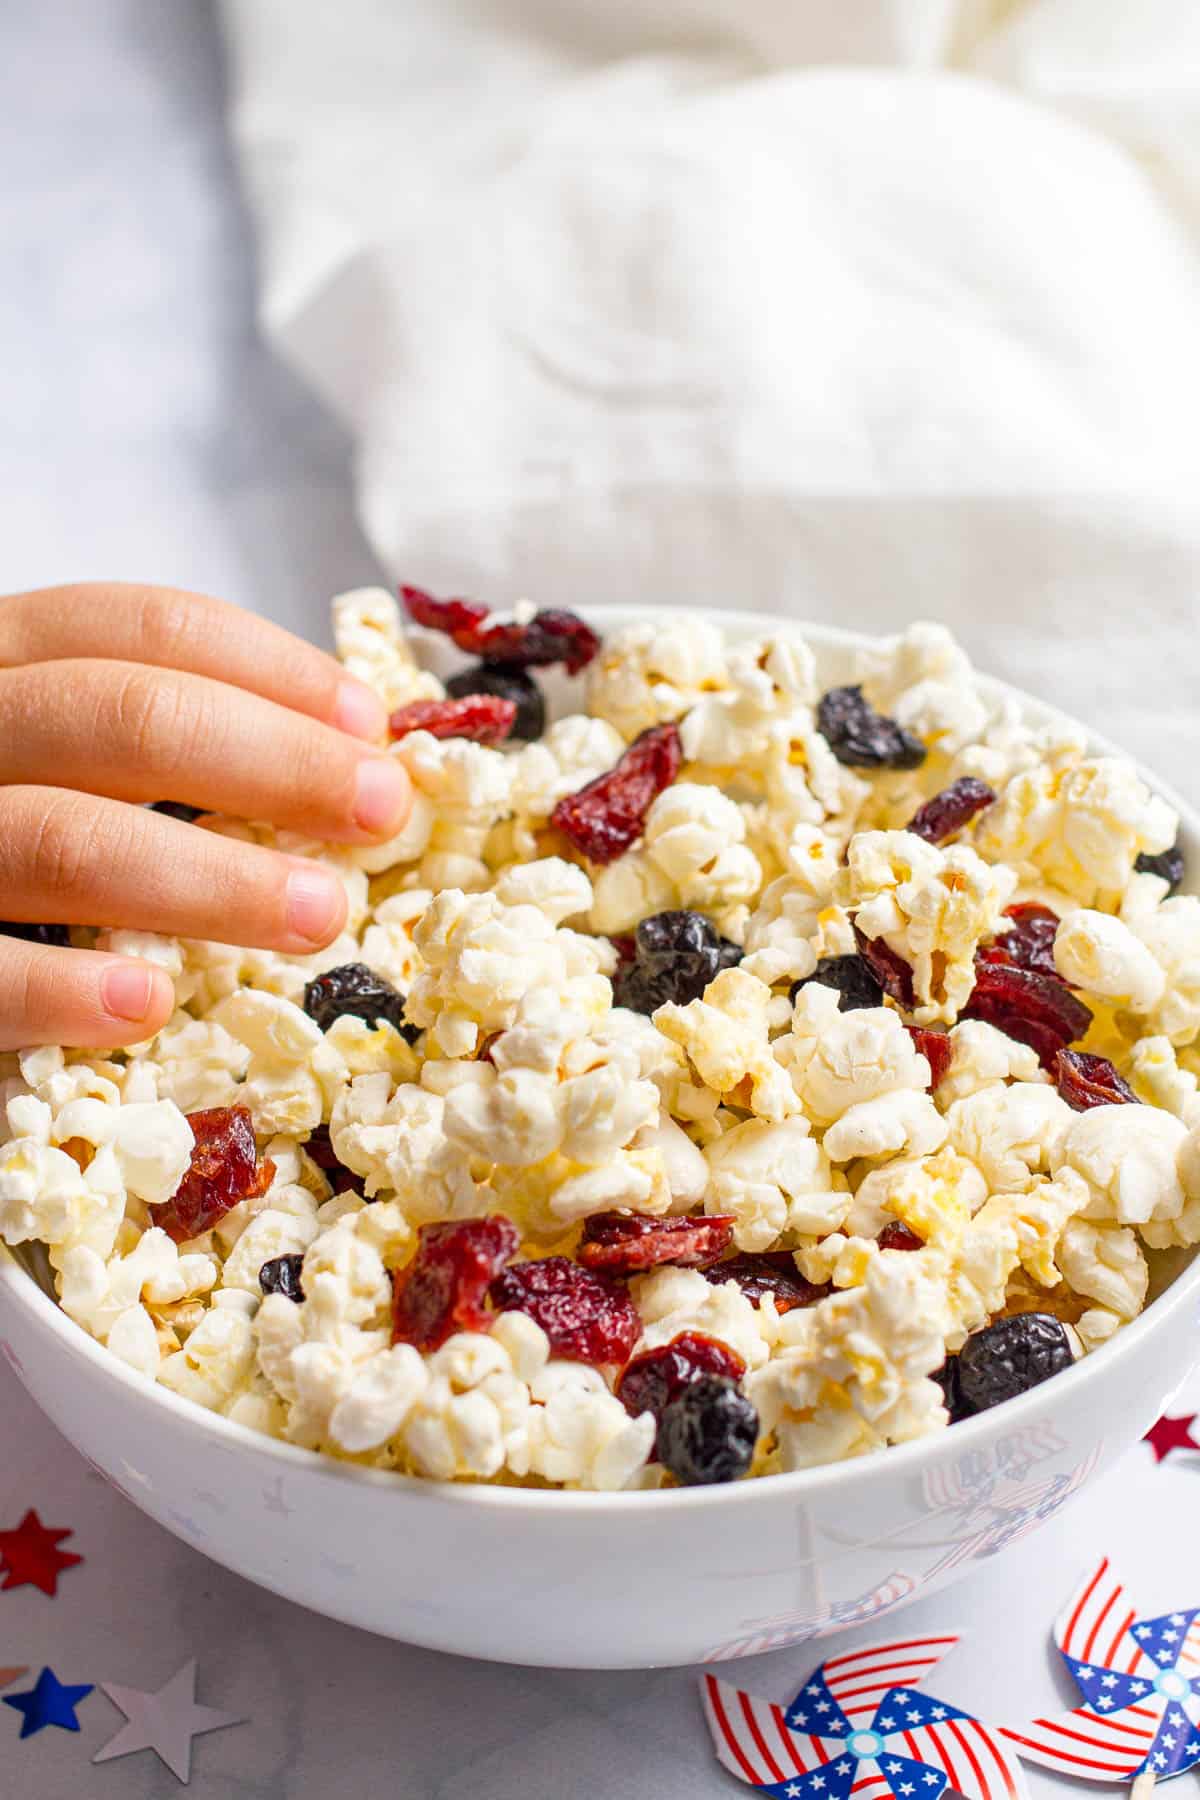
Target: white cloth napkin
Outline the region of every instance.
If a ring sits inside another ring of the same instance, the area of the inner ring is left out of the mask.
[[[263,316],[275,341],[349,423],[357,440],[360,513],[384,562],[413,581],[492,600],[585,605],[598,599],[737,604],[891,630],[913,615],[944,617],[988,667],[1060,700],[1187,785],[1200,737],[1194,706],[1200,345],[1200,7],[1192,0],[649,0],[612,7],[588,0],[340,0],[336,6],[296,6],[292,0],[225,0],[236,137],[261,234]]]

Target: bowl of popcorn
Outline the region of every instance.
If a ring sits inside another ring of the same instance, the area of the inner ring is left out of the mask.
[[[36,1400],[101,1473],[167,1528],[255,1582],[363,1628],[449,1651],[554,1666],[647,1666],[745,1655],[877,1618],[1034,1529],[1149,1426],[1192,1360],[1200,1278],[1200,898],[1179,891],[1200,841],[1183,804],[1071,720],[973,671],[943,628],[918,624],[885,641],[737,613],[489,610],[410,589],[354,591],[333,603],[339,655],[384,698],[416,803],[402,834],[371,849],[332,848],[209,815],[194,827],[278,842],[336,868],[350,897],[346,932],[310,958],[117,932],[100,943],[154,958],[175,979],[177,1012],[155,1039],[106,1058],[63,1047],[0,1058],[0,1348]]]

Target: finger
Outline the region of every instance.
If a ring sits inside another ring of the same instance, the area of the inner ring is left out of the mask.
[[[63,1044],[85,1048],[107,1049],[142,1041],[157,1032],[168,1021],[174,1006],[174,986],[164,971],[140,960],[88,951],[46,947],[0,937],[0,1050],[20,1049],[43,1044]]]
[[[406,771],[396,758],[267,700],[204,677],[124,662],[64,661],[0,670],[0,783],[51,783],[138,802],[169,799],[280,825],[318,837],[359,843],[395,834],[407,817],[412,795]]]
[[[375,743],[385,741],[387,709],[366,685],[349,676],[333,657],[268,621],[229,603],[176,589],[117,583],[84,583],[0,597],[0,666],[88,657],[122,660],[185,670],[229,683]]]
[[[0,789],[0,916],[11,920],[117,926],[309,955],[333,939],[345,924],[346,892],[334,871],[306,858],[287,856],[137,807],[56,788],[17,786]]]

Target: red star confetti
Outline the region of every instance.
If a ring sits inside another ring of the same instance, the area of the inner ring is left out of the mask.
[[[71,1529],[50,1529],[42,1524],[35,1510],[30,1509],[15,1529],[0,1532],[0,1570],[5,1575],[0,1590],[6,1590],[23,1585],[33,1585],[52,1598],[56,1593],[58,1575],[66,1569],[82,1562],[82,1556],[56,1548],[62,1540],[72,1535]]]
[[[1173,1450],[1191,1450],[1200,1452],[1200,1443],[1193,1437],[1191,1429],[1198,1415],[1162,1416],[1145,1436],[1144,1441],[1149,1443],[1153,1450],[1156,1463],[1160,1463],[1168,1457]]]
[[[28,1672],[28,1665],[19,1665],[17,1666],[0,1666],[0,1688],[4,1687],[9,1685]]]

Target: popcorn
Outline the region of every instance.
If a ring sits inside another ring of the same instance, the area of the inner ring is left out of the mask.
[[[784,1072],[772,1057],[767,1034],[770,990],[761,982],[737,968],[723,970],[706,989],[704,998],[681,1006],[672,1002],[658,1009],[654,1016],[658,1030],[685,1050],[705,1085],[722,1094],[744,1093],[744,1104],[758,1116],[776,1121],[799,1109]]]
[[[1157,1256],[1200,1243],[1200,901],[1134,865],[1174,842],[1175,815],[1120,758],[1091,756],[1075,728],[1033,725],[1016,699],[983,700],[962,652],[940,625],[924,624],[823,667],[793,630],[728,644],[710,623],[679,612],[614,634],[585,677],[590,710],[553,721],[536,742],[495,747],[413,731],[391,748],[413,783],[412,815],[389,842],[338,848],[266,825],[206,815],[200,829],[321,862],[346,888],[347,924],[333,944],[308,956],[118,930],[94,934],[97,947],[149,959],[172,977],[177,1007],[155,1039],[106,1056],[47,1046],[0,1054],[0,1238],[40,1246],[65,1312],[131,1370],[231,1419],[320,1454],[425,1477],[613,1491],[663,1485],[652,1414],[631,1418],[616,1393],[619,1369],[563,1359],[528,1314],[491,1311],[433,1351],[393,1341],[393,1283],[423,1227],[499,1214],[516,1226],[520,1257],[580,1255],[581,1223],[597,1214],[728,1217],[737,1258],[767,1255],[817,1286],[811,1304],[784,1309],[714,1268],[653,1267],[628,1279],[644,1352],[698,1332],[740,1357],[761,1428],[754,1475],[862,1455],[946,1428],[936,1369],[988,1323],[1032,1307],[1069,1316],[1072,1349],[1087,1355],[1140,1313],[1174,1264]],[[992,1025],[965,1018],[979,948],[1004,931],[1013,897],[1054,909],[1056,969],[1089,999],[1095,1020],[1078,1048],[1109,1058],[1140,1101],[1072,1111],[1032,1050]],[[635,819],[641,835],[611,863],[592,867],[549,822],[557,802],[613,768],[630,738],[677,719],[685,766]],[[245,1106],[271,1178],[181,1247],[156,1225],[193,1160],[191,1113]],[[700,913],[743,953],[704,988],[664,951],[662,1005],[650,1016],[614,1003],[613,982],[642,920],[671,909]],[[365,588],[335,601],[335,636],[346,667],[392,707],[444,691],[416,662],[391,595]],[[846,768],[816,726],[822,687],[849,679],[932,752],[918,771]],[[323,1032],[302,1007],[308,981],[360,961],[403,996],[405,1029],[343,1013]],[[853,1005],[812,977],[823,958],[856,956],[861,938],[885,943],[912,973],[914,1004]],[[931,793],[969,772],[998,793],[962,841],[940,849],[902,828]],[[951,1064],[935,1090],[909,1023],[947,1025]],[[262,1290],[264,1264],[299,1259],[296,1296]]]
[[[837,1191],[827,1153],[810,1134],[809,1122],[800,1116],[774,1122],[753,1118],[725,1133],[706,1149],[704,1156],[710,1179],[705,1202],[708,1213],[734,1215],[734,1243],[743,1251],[762,1251],[786,1235],[819,1235],[836,1229],[845,1217],[853,1197],[848,1191]]]
[[[625,740],[661,722],[679,718],[708,691],[727,687],[726,652],[720,631],[705,621],[680,612],[655,623],[635,623],[622,628],[608,639],[588,671],[587,688],[589,710],[596,719],[609,722]]]
[[[946,1115],[950,1144],[981,1170],[992,1192],[1024,1191],[1032,1185],[1034,1174],[1054,1172],[1067,1158],[1062,1148],[1076,1120],[1096,1115],[1075,1115],[1050,1085],[1017,1080],[1009,1085],[990,1084],[949,1105]]]
[[[809,1117],[822,1126],[839,1120],[850,1108],[900,1090],[925,1091],[929,1082],[929,1064],[916,1050],[897,1013],[881,1007],[840,1012],[838,992],[820,983],[809,983],[796,996],[790,1035],[775,1046],[776,1059],[789,1071],[793,1088]]]
[[[644,836],[644,853],[672,885],[678,906],[712,913],[720,923],[724,915],[754,899],[762,882],[762,871],[756,857],[744,844],[745,822],[736,804],[712,786],[679,781],[662,792],[652,804],[647,815]]]
[[[970,847],[958,843],[943,851],[906,831],[865,831],[851,839],[847,863],[834,888],[838,899],[852,913],[857,929],[869,940],[881,939],[911,968],[917,1004],[913,1015],[918,1024],[954,1021],[974,987],[974,953],[981,940],[1001,929],[1001,917],[1017,882],[1011,870],[989,865]]]
[[[1148,948],[1120,918],[1084,907],[1077,910],[1061,922],[1055,936],[1053,949],[1055,965],[1064,982],[1106,999],[1120,1002],[1139,1013],[1151,1013],[1162,997],[1166,982],[1163,969]]]
[[[1013,777],[995,806],[983,813],[975,838],[980,856],[1014,866],[1020,874],[1051,883],[1088,906],[1119,900],[1133,872],[1134,861],[1140,853],[1159,853],[1174,842],[1179,821],[1165,801],[1150,794],[1132,764],[1113,757],[1085,758],[1059,771],[1041,763]]]
[[[437,678],[419,668],[405,640],[398,602],[389,591],[376,586],[344,592],[332,601],[334,637],[337,653],[349,673],[373,688],[389,711],[416,699],[443,697],[444,690]]]

